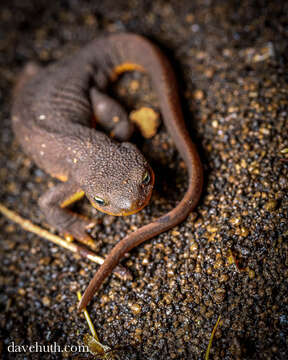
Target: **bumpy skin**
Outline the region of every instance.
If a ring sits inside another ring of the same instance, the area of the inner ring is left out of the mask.
[[[107,114],[100,109],[98,100],[106,102],[105,107],[112,99],[100,96],[98,91],[105,88],[111,79],[115,79],[119,73],[132,70],[146,71],[151,77],[153,85],[158,94],[162,115],[166,126],[187,166],[189,174],[189,185],[185,196],[173,210],[124,238],[112,250],[91,281],[80,302],[79,310],[86,306],[103,281],[112,271],[124,255],[139,244],[171,228],[184,220],[196,205],[200,197],[203,180],[202,166],[197,151],[186,130],[179,99],[176,80],[170,64],[158,48],[141,36],[130,34],[114,34],[94,40],[77,54],[39,72],[20,87],[13,106],[13,125],[16,135],[27,153],[34,159],[37,164],[53,176],[69,179],[67,183],[58,185],[59,189],[51,190],[39,201],[50,222],[59,229],[83,233],[81,227],[90,226],[74,214],[72,215],[63,208],[63,201],[73,195],[85,193],[95,207],[94,195],[102,197],[110,204],[100,210],[120,215],[134,212],[144,207],[150,197],[154,180],[152,169],[134,145],[126,143],[118,144],[89,126],[91,122],[91,105],[95,110],[96,115],[110,120],[107,126],[110,132],[111,120],[116,114]],[[120,108],[111,103],[111,109],[115,109],[124,125],[120,127],[119,138],[123,138],[123,127],[128,129],[124,132],[124,138],[131,131]],[[150,174],[150,181],[145,185],[141,182],[146,171]],[[57,220],[53,214],[57,211]]]
[[[12,115],[13,128],[18,140],[27,154],[33,158],[37,165],[51,175],[68,182],[57,186],[43,195],[38,202],[46,216],[48,222],[64,234],[70,234],[85,242],[91,240],[85,230],[94,223],[62,207],[63,201],[69,204],[85,194],[97,209],[112,215],[129,215],[142,209],[149,201],[152,192],[154,175],[152,170],[144,157],[134,145],[126,142],[118,143],[103,133],[91,128],[95,118],[102,127],[119,140],[127,140],[131,134],[131,127],[124,109],[117,102],[101,92],[107,85],[115,67],[120,60],[116,61],[116,54],[113,55],[113,45],[109,46],[103,37],[93,42],[77,54],[45,68],[29,64],[16,87]],[[151,179],[149,183],[143,184],[142,180],[147,171]],[[96,204],[95,197],[105,200],[105,206]],[[115,59],[115,64],[111,59],[112,55]]]

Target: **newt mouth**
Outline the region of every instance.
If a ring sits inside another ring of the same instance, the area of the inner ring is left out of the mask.
[[[102,208],[92,200],[90,200],[91,204],[95,208],[99,211],[109,215],[118,216],[128,216],[136,213],[140,211],[146,206],[147,206],[151,198],[155,180],[155,176],[153,170],[151,169],[150,171],[151,179],[150,183],[151,189],[147,196],[145,200],[141,205],[142,206],[136,206],[133,203],[130,209],[125,210],[123,209],[119,212],[113,212],[106,210]]]

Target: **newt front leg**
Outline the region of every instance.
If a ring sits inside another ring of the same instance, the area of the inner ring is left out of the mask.
[[[66,208],[67,207],[84,196],[84,192],[76,185],[72,182],[68,181],[69,182],[61,183],[50,189],[41,196],[39,200],[39,205],[46,217],[48,222],[60,232],[64,235],[71,235],[81,242],[91,247],[95,247],[95,244],[92,238],[87,234],[86,230],[94,226],[96,222],[84,216],[75,213]]]

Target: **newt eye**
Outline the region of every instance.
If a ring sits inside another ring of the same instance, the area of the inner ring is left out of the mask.
[[[142,184],[144,185],[148,185],[150,183],[151,177],[148,171],[147,170],[144,174],[144,175],[142,179]]]
[[[102,199],[102,198],[95,196],[94,199],[97,204],[101,206],[104,206],[106,204],[105,200]]]

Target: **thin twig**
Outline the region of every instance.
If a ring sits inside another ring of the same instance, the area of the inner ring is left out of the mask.
[[[212,331],[208,346],[206,352],[205,356],[205,360],[208,360],[209,359],[209,355],[212,344],[213,339],[218,326],[221,318],[221,316],[220,314],[215,325]]]
[[[109,359],[111,358],[109,354],[107,354],[111,349],[110,347],[105,345],[101,344],[97,335],[96,331],[89,314],[86,308],[83,308],[83,312],[86,320],[88,324],[90,331],[92,335],[94,347],[96,343],[97,349],[97,355],[103,355],[104,360],[105,359]],[[80,303],[82,296],[79,290],[77,293],[77,296]],[[89,340],[89,338],[92,340],[88,333],[86,339]],[[90,351],[92,351],[91,348]],[[98,350],[99,347],[99,352]]]
[[[83,310],[83,312],[84,314],[89,327],[91,333],[94,338],[100,343],[99,339],[97,335],[96,331],[89,314],[88,313],[85,307]],[[79,290],[77,293],[78,300],[81,301],[82,296]]]
[[[100,265],[104,262],[104,259],[93,252],[73,242],[69,242],[58,236],[34,224],[30,221],[21,217],[14,211],[10,210],[0,203],[0,213],[1,213],[10,220],[20,225],[24,229],[30,232],[34,233],[43,238],[54,243],[55,244],[69,250],[74,253],[78,254],[82,257],[90,260]],[[120,265],[115,269],[114,273],[121,279],[126,280],[131,279],[131,275],[129,271]]]

